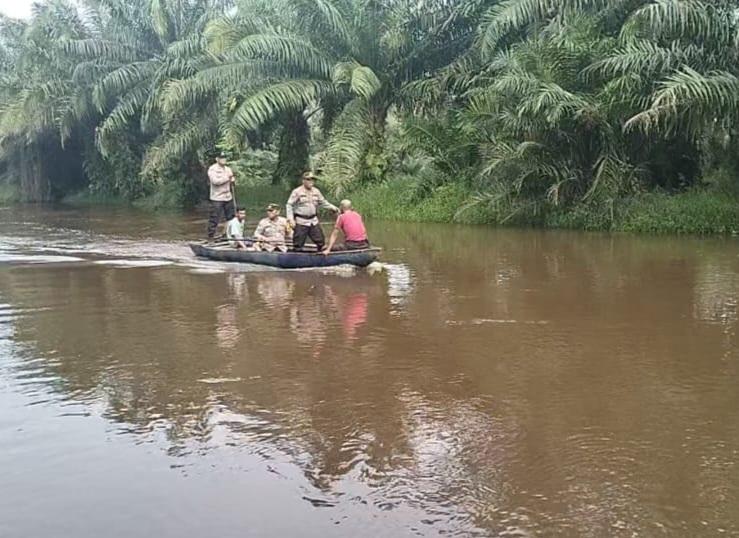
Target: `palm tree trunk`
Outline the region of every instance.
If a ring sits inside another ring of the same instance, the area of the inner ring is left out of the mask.
[[[305,169],[308,163],[310,130],[307,121],[302,111],[288,117],[284,123],[280,139],[278,163],[272,177],[272,184],[276,185],[286,181],[290,186],[294,184],[299,176]]]
[[[22,200],[28,202],[42,202],[49,201],[51,193],[49,178],[43,173],[41,156],[39,149],[36,144],[28,145],[23,144],[19,149],[18,154],[18,161],[12,164],[12,168],[15,168],[15,174],[18,179]]]
[[[365,158],[365,168],[363,174],[366,178],[374,180],[383,178],[388,164],[385,150],[386,138],[386,129],[388,109],[387,104],[382,104],[376,104],[370,108],[370,137]]]

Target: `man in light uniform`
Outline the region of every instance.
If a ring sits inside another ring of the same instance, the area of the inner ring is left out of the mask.
[[[209,217],[207,231],[208,241],[212,241],[215,235],[216,230],[221,220],[230,221],[234,218],[235,212],[232,191],[232,186],[235,182],[234,172],[226,164],[227,161],[225,153],[220,153],[217,157],[215,163],[208,168],[208,178],[210,187],[209,208]]]
[[[302,185],[292,191],[287,203],[287,221],[294,227],[293,244],[296,251],[302,250],[308,236],[315,243],[320,253],[325,245],[325,237],[318,218],[317,213],[319,208],[325,208],[337,214],[338,208],[327,201],[323,195],[314,185],[316,177],[312,172],[308,171],[302,175]]]
[[[280,208],[277,204],[269,204],[267,207],[267,216],[260,221],[253,236],[257,242],[254,246],[256,250],[274,251],[276,249],[285,252],[288,250],[285,240],[290,237],[291,228],[286,218],[279,216]]]

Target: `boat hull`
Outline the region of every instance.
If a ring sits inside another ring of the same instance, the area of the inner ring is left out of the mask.
[[[373,248],[351,251],[343,251],[333,252],[326,256],[320,253],[304,252],[279,252],[247,251],[221,246],[214,246],[191,242],[190,247],[195,255],[217,261],[255,264],[288,269],[331,267],[341,265],[350,265],[365,267],[377,259],[381,250],[380,248]]]

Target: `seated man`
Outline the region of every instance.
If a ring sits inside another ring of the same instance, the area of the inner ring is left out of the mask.
[[[357,250],[369,248],[370,244],[368,240],[366,230],[361,215],[352,209],[351,201],[345,199],[340,202],[340,214],[338,217],[327,247],[323,252],[324,256],[328,254],[333,250]],[[345,239],[345,243],[334,246],[338,237],[339,231],[343,232]]]
[[[256,242],[254,246],[257,250],[273,251],[276,249],[285,252],[288,250],[286,240],[291,238],[292,234],[291,228],[286,218],[280,216],[280,207],[276,204],[269,204],[267,207],[267,216],[260,221],[254,234]]]
[[[230,246],[237,249],[247,249],[247,244],[242,240],[244,239],[245,219],[246,214],[244,208],[240,207],[237,211],[235,217],[228,222],[226,230],[226,235],[228,239],[233,241],[229,241]]]

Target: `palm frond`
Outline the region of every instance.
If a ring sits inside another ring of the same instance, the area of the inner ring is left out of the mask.
[[[95,86],[93,96],[96,105],[102,112],[107,105],[109,99],[115,96],[123,94],[130,89],[142,83],[142,82],[155,75],[160,66],[159,62],[155,60],[142,61],[126,64],[110,72]]]
[[[113,148],[109,143],[112,137],[111,135],[121,131],[130,127],[132,121],[140,111],[148,99],[149,95],[147,86],[142,85],[133,89],[123,96],[98,128],[96,135],[96,145],[103,156],[108,156]]]
[[[247,36],[242,39],[225,54],[225,60],[234,62],[242,60],[253,60],[258,59],[276,61],[291,67],[304,76],[330,79],[332,62],[324,53],[315,47],[307,40],[295,36],[275,34],[256,34]]]
[[[249,35],[259,33],[269,29],[263,21],[258,21],[240,12],[235,16],[222,16],[214,18],[208,22],[203,33],[203,36],[207,43],[209,51],[215,55],[220,55],[237,45],[237,43]]]
[[[68,40],[62,42],[63,49],[70,54],[75,55],[87,59],[103,59],[115,62],[133,62],[149,55],[150,51],[119,41],[113,41],[97,39],[80,39],[78,40]]]
[[[672,133],[678,129],[692,137],[700,136],[701,132],[714,123],[727,120],[736,121],[739,114],[739,79],[736,75],[723,71],[716,71],[702,74],[686,66],[666,78],[660,85],[649,108],[629,119],[624,126],[626,130],[638,127],[647,133],[661,128],[667,133]]]
[[[351,50],[356,40],[356,30],[348,20],[348,14],[343,11],[338,0],[290,0],[289,3],[301,18],[303,27],[319,34],[330,35],[334,39],[340,40],[342,44]]]
[[[324,172],[328,180],[338,194],[349,184],[360,176],[362,163],[367,150],[368,141],[372,131],[369,111],[366,101],[360,97],[349,102],[334,122],[326,152],[326,159],[324,165]]]
[[[182,123],[177,129],[166,133],[149,148],[143,159],[142,174],[148,176],[155,176],[158,170],[165,168],[173,162],[181,162],[195,151],[213,141],[215,137],[215,132],[207,128],[200,122],[191,121]]]
[[[382,83],[372,69],[366,66],[359,66],[352,71],[350,86],[351,91],[355,94],[367,100],[371,99],[382,87]]]
[[[282,113],[304,110],[311,103],[315,103],[326,96],[335,95],[335,89],[332,84],[321,80],[302,79],[304,80],[286,80],[267,87],[250,96],[238,107],[233,116],[233,124],[243,132],[250,129],[254,129]]]
[[[636,37],[644,37],[653,39],[661,37],[693,37],[705,43],[713,43],[719,47],[728,43],[732,37],[729,31],[731,25],[727,24],[731,18],[736,16],[735,9],[722,9],[710,3],[699,0],[657,0],[647,4],[634,12],[623,28],[622,35],[624,39],[632,39]]]

